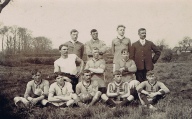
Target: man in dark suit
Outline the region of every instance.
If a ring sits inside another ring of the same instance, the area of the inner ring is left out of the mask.
[[[138,30],[138,34],[140,37],[140,39],[134,43],[132,45],[130,56],[130,58],[134,60],[136,64],[137,67],[136,78],[138,81],[142,82],[146,80],[146,75],[147,71],[153,70],[154,66],[152,65],[155,64],[160,56],[161,53],[158,47],[152,42],[145,39],[146,37],[146,30],[145,28],[141,28]],[[154,53],[153,57],[152,54],[152,53]]]

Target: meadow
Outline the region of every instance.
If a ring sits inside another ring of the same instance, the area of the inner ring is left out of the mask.
[[[122,119],[128,119],[126,118],[133,119],[192,119],[192,62],[180,62],[162,63],[158,62],[160,63],[155,64],[155,71],[157,75],[159,80],[165,83],[171,92],[165,99],[160,101],[157,105],[154,105],[159,109],[155,112],[145,108],[141,108],[139,104],[135,103],[127,107],[112,109],[104,105],[102,102],[98,102],[95,106],[87,108],[78,108],[80,107],[70,108],[72,107],[62,109],[49,107],[39,108],[41,107],[19,108],[14,106],[13,99],[16,96],[23,96],[27,82],[31,80],[30,71],[35,68],[38,68],[42,70],[43,78],[47,79],[50,83],[54,83],[54,79],[46,77],[53,73],[53,65],[35,64],[16,66],[13,67],[0,65],[0,119],[12,119],[10,118],[19,119],[24,119],[22,118],[31,119],[64,119],[62,118],[69,119],[75,118],[82,119],[117,119],[115,118]],[[106,83],[110,82],[112,79],[112,65],[109,60],[107,64],[106,75]]]

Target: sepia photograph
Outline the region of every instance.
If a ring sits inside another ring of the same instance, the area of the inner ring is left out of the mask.
[[[192,0],[86,0],[0,0],[0,119],[192,119],[192,14]]]

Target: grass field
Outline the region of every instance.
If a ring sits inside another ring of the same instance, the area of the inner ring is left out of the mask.
[[[63,109],[47,107],[43,108],[36,107],[32,108],[28,108],[24,110],[23,108],[18,108],[14,106],[13,99],[16,96],[23,96],[27,82],[31,79],[30,72],[33,68],[37,68],[42,69],[43,75],[45,79],[49,73],[50,75],[53,71],[53,65],[31,65],[19,67],[12,67],[0,66],[0,118],[4,119],[7,118],[21,119],[24,118],[37,119],[46,118],[50,119],[77,118],[82,119],[80,118],[103,119],[108,118],[113,119],[117,118],[124,119],[128,119],[126,118],[133,119],[192,119],[192,63],[157,63],[155,66],[155,71],[160,81],[164,82],[170,90],[171,92],[165,99],[160,101],[156,106],[159,110],[154,112],[147,109],[143,109],[138,105],[133,105],[126,107],[121,108],[111,109],[107,107],[103,104],[99,102],[95,106],[83,109],[84,108],[67,108]],[[106,75],[107,83],[111,81],[112,75],[111,73],[112,65],[108,63],[106,72],[107,76]],[[54,79],[49,79],[50,83],[54,82]]]

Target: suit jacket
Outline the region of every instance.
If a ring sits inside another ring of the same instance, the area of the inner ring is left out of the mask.
[[[142,45],[139,40],[137,41],[136,42],[132,44],[130,55],[130,59],[133,59],[135,62],[138,70],[142,70],[146,68],[148,70],[153,70],[154,66],[152,65],[157,62],[158,58],[159,58],[161,53],[159,49],[153,42],[146,40],[145,44],[143,47]],[[153,57],[152,55],[153,51],[155,53]]]

